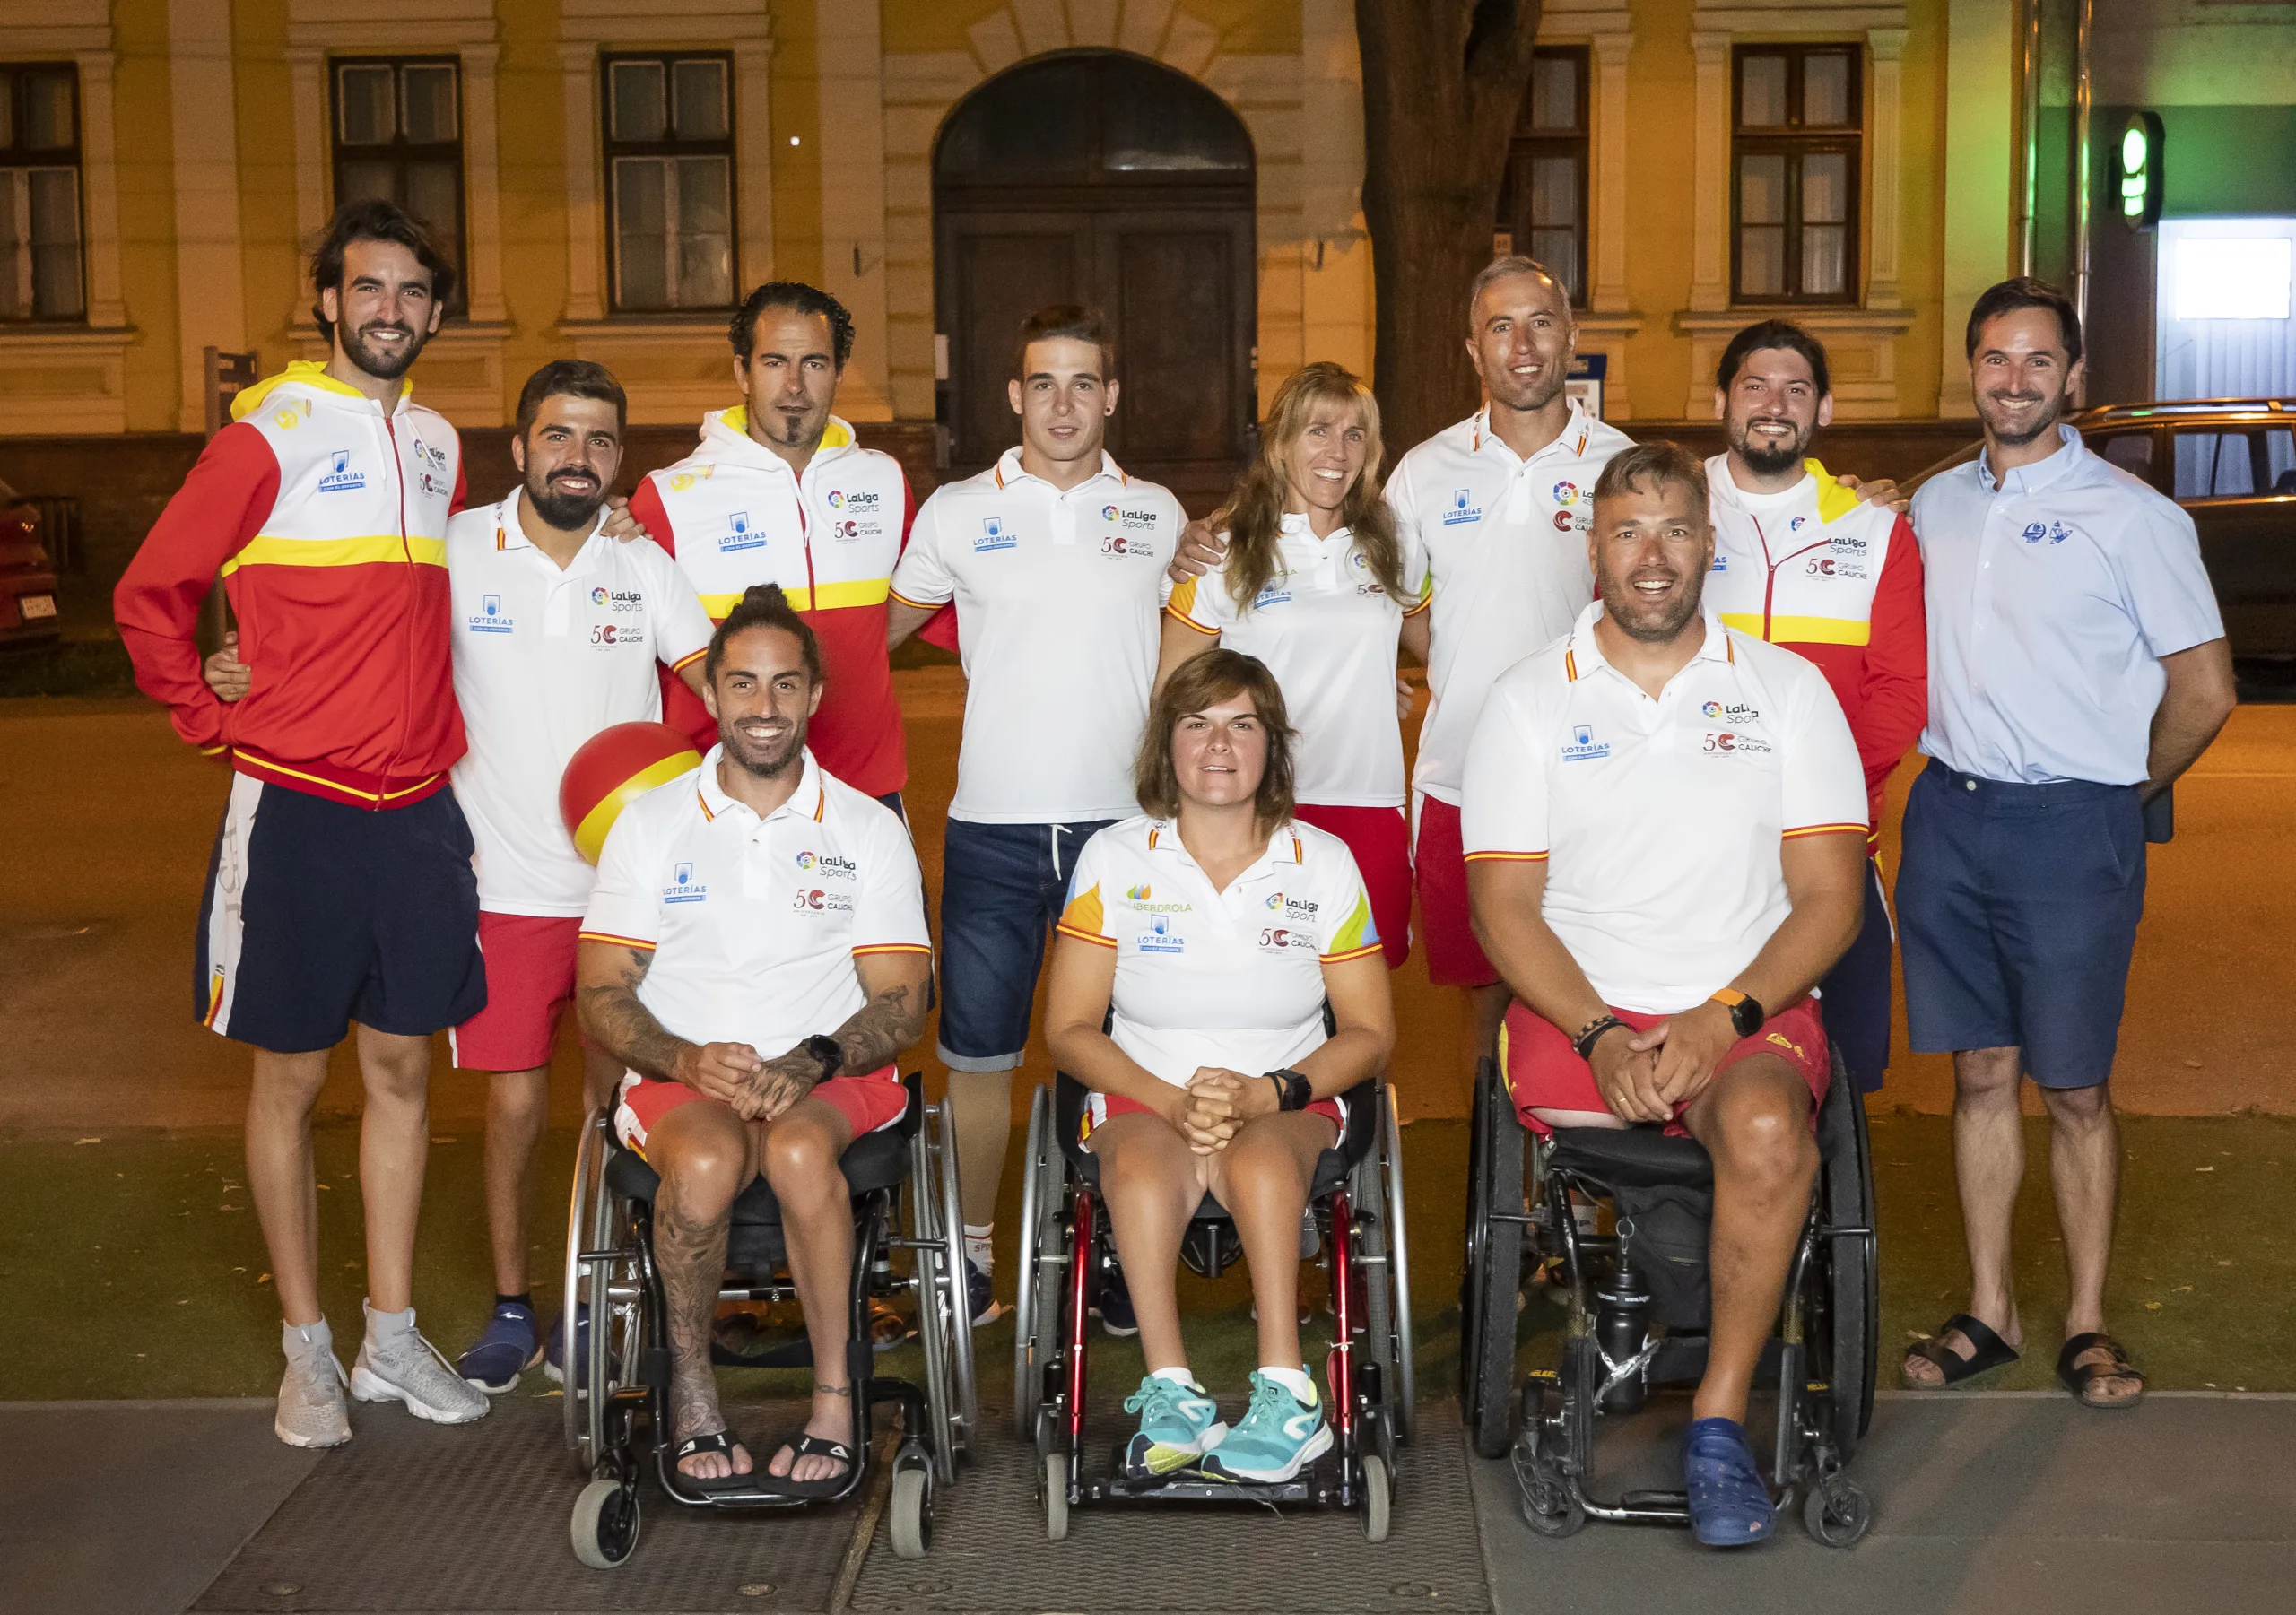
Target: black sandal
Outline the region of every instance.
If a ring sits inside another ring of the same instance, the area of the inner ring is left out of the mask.
[[[735,1473],[716,1477],[696,1476],[676,1466],[688,1457],[700,1454],[715,1453],[726,1455],[730,1465],[734,1448],[737,1444],[728,1429],[721,1428],[716,1431],[690,1437],[677,1447],[674,1459],[674,1470],[682,1483],[705,1492],[749,1489],[761,1479],[753,1468],[750,1473]]]
[[[855,1455],[850,1446],[844,1443],[802,1433],[797,1439],[786,1445],[792,1453],[792,1472],[797,1462],[807,1456],[822,1456],[845,1464],[844,1472],[813,1480],[802,1481],[766,1472],[755,1477],[763,1489],[786,1496],[800,1498],[824,1498],[834,1496],[850,1482],[855,1470]]]
[[[2145,1380],[2117,1341],[2102,1332],[2092,1332],[2075,1335],[2066,1341],[2057,1361],[2057,1376],[2080,1404],[2091,1409],[2111,1410],[2135,1406],[2144,1399]],[[2139,1387],[2135,1394],[2116,1399],[2092,1399],[2087,1393],[2089,1386],[2099,1379],[2135,1379]],[[2076,1365],[2074,1359],[2089,1350],[2102,1348],[2110,1355],[2108,1363]]]
[[[1936,1385],[1923,1385],[1900,1374],[1909,1388],[1922,1390],[1949,1389],[1981,1374],[2020,1361],[2020,1354],[1987,1326],[1966,1314],[1951,1316],[1932,1336],[1908,1348],[1904,1359],[1907,1363],[1917,1359],[1933,1363],[1941,1370],[1942,1383]],[[1973,1349],[1967,1359],[1944,1344],[1944,1335],[1959,1332]]]

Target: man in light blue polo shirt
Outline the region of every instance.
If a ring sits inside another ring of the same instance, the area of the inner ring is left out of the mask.
[[[1956,1167],[1972,1276],[1970,1306],[1905,1354],[1904,1379],[1916,1388],[1951,1385],[2015,1359],[2023,1336],[2012,1283],[2011,1223],[2023,1164],[2020,1076],[2033,1077],[2051,1118],[2050,1168],[2071,1281],[2057,1376],[2086,1406],[2128,1406],[2145,1382],[2105,1328],[2101,1302],[2112,1241],[2120,1156],[2108,1084],[2144,892],[2146,838],[2143,808],[2196,760],[2228,718],[2235,700],[2231,656],[2192,521],[2173,501],[2091,452],[2060,418],[2082,376],[2082,334],[2072,302],[2041,282],[2021,278],[1992,287],[1977,300],[1966,330],[1973,389],[1986,438],[1980,457],[1924,485],[1910,513],[1926,570],[1930,716],[1920,746],[1933,760],[1913,786],[1905,818],[1898,899],[1911,1043],[1917,1051],[1954,1054]]]

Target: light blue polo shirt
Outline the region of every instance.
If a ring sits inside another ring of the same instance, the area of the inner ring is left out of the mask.
[[[1958,771],[1994,781],[2034,784],[2076,780],[2126,786],[2146,777],[2150,724],[2167,684],[2160,659],[2225,635],[2191,517],[2166,496],[2088,450],[2074,428],[2059,426],[2064,447],[2045,460],[2011,470],[1997,489],[1984,455],[1927,482],[1912,500],[1911,519],[1924,560],[1927,615],[1929,714],[1920,749]]]

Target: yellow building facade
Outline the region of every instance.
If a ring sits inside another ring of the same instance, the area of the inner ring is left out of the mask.
[[[723,301],[768,277],[818,283],[852,308],[861,333],[840,409],[864,423],[949,420],[952,274],[936,258],[950,181],[935,148],[953,112],[1016,68],[1060,52],[1113,51],[1162,65],[1213,95],[1248,135],[1248,167],[1214,177],[1249,203],[1243,328],[1255,339],[1258,397],[1308,359],[1370,368],[1374,291],[1358,196],[1365,156],[1352,0],[8,0],[0,8],[0,67],[14,74],[16,192],[14,303],[0,302],[0,436],[198,431],[206,410],[204,350],[257,351],[265,369],[316,351],[301,253],[346,189],[396,187],[454,209],[465,304],[417,368],[422,396],[468,428],[504,424],[532,368],[570,352],[613,366],[641,423],[683,423],[728,398]],[[2013,269],[2014,10],[2009,0],[1911,0],[1906,4],[1551,0],[1541,26],[1554,105],[1524,126],[1522,173],[1552,179],[1507,219],[1575,255],[1583,352],[1605,357],[1605,413],[1626,421],[1706,417],[1715,355],[1738,325],[1777,310],[1828,342],[1843,417],[1902,420],[1969,414],[1958,317],[1976,291]],[[1174,158],[1155,195],[1185,198],[1190,169]],[[72,126],[38,121],[68,77]],[[975,211],[1002,185],[993,167],[972,175]]]

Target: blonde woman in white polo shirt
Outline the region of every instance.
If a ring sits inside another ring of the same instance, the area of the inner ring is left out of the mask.
[[[1164,621],[1158,681],[1205,649],[1220,645],[1257,656],[1277,676],[1294,725],[1296,816],[1345,840],[1366,882],[1389,968],[1400,967],[1409,951],[1411,872],[1403,747],[1394,683],[1404,619],[1426,609],[1424,598],[1405,603],[1403,557],[1394,516],[1382,497],[1380,412],[1367,386],[1337,363],[1315,362],[1293,373],[1279,388],[1268,412],[1258,455],[1214,523],[1226,545],[1222,558],[1204,577],[1186,577],[1174,587]]]
[[[1144,813],[1100,830],[1079,857],[1054,948],[1044,1029],[1059,1066],[1092,1090],[1086,1131],[1131,1293],[1148,1373],[1125,1407],[1142,1418],[1125,1458],[1135,1480],[1194,1465],[1215,1478],[1285,1481],[1331,1446],[1329,1426],[1300,1350],[1296,1307],[1299,1228],[1318,1156],[1339,1138],[1342,1095],[1385,1066],[1394,1042],[1393,1003],[1369,897],[1344,842],[1292,818],[1291,741],[1283,694],[1272,672],[1252,657],[1222,648],[1191,658],[1157,692],[1135,778]],[[1207,1190],[1231,1213],[1249,1266],[1257,1307],[1259,1360],[1246,1415],[1231,1432],[1188,1368],[1178,1324],[1175,1269],[1187,1221]]]

